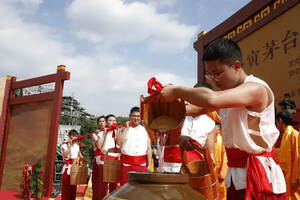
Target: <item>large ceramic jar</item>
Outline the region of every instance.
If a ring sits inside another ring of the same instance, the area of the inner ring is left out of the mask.
[[[129,182],[116,190],[103,199],[110,200],[171,200],[204,200],[205,198],[199,193],[195,191],[187,184],[188,180],[188,176],[187,175],[171,173],[161,173],[139,172],[129,172],[127,176],[129,180]]]

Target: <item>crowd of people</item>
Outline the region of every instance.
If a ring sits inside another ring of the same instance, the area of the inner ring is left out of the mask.
[[[282,109],[279,113],[275,112],[274,94],[266,82],[252,75],[247,75],[242,66],[242,55],[239,46],[231,40],[225,39],[217,39],[205,49],[202,60],[206,70],[206,78],[214,82],[222,90],[216,91],[204,83],[198,83],[192,89],[182,86],[170,85],[166,86],[153,98],[153,102],[171,102],[179,98],[183,99],[187,102],[186,109],[186,116],[179,140],[179,144],[165,147],[163,171],[167,172],[180,173],[182,164],[181,149],[192,152],[194,147],[192,142],[196,142],[203,148],[207,148],[216,170],[219,182],[219,199],[299,199],[300,175],[299,142],[297,122],[299,123],[299,112],[296,112],[296,106],[287,93],[284,100],[279,103]],[[141,118],[139,108],[135,107],[130,110],[130,122],[126,123],[125,127],[116,131],[108,128],[117,121],[115,115],[102,116],[97,119],[99,128],[92,136],[95,154],[92,177],[93,188],[93,199],[101,199],[121,185],[127,183],[127,171],[151,171],[152,153],[151,142],[146,130],[141,124]],[[73,133],[70,132],[70,143],[62,146],[66,169],[63,176],[62,199],[74,199],[72,187],[68,186],[68,168],[73,160],[81,155],[76,143],[72,142]],[[120,159],[121,164],[120,177],[120,183],[111,183],[103,182],[103,169],[104,159]]]

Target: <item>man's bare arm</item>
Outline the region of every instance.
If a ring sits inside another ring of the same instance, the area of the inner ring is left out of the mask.
[[[214,150],[217,134],[217,129],[215,126],[214,128],[208,135],[206,141],[206,146],[208,149],[211,157],[214,163],[215,163],[215,157]]]
[[[212,111],[206,108],[200,107],[190,104],[189,104],[187,105],[186,106],[186,115],[189,116],[195,117],[200,115],[205,114],[209,112],[210,112]]]
[[[126,139],[127,134],[129,127],[129,122],[126,122],[126,127],[121,131],[120,132],[117,136],[117,140],[116,140],[118,145],[119,145],[121,148],[124,143]]]
[[[253,109],[258,111],[262,110],[267,106],[270,101],[268,91],[265,86],[261,85],[261,84],[249,82],[240,85],[234,88],[221,91],[214,91],[210,89],[201,87],[199,88],[189,88],[182,86],[166,86],[159,94],[156,98],[156,101],[163,102],[168,102],[176,100],[174,99],[182,98],[192,104],[196,106],[206,108],[212,110],[217,110],[221,108],[240,107],[253,107]]]

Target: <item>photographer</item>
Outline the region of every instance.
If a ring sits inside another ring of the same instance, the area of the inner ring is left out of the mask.
[[[294,101],[291,100],[290,97],[289,93],[287,93],[284,95],[284,99],[283,100],[279,102],[279,104],[282,108],[284,107],[290,114],[291,116],[294,112],[295,113],[296,106]]]

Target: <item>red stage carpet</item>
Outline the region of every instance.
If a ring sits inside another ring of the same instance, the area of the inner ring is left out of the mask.
[[[0,199],[3,200],[20,200],[20,198],[18,198],[19,194],[20,194],[19,192],[11,191],[4,190],[0,190]],[[42,198],[42,200],[48,200],[48,198]]]
[[[3,190],[0,190],[0,199],[3,200],[21,200],[18,197],[20,193],[19,192]],[[87,185],[81,185],[77,187],[77,190],[76,199],[83,199],[83,198],[85,194],[86,188],[87,190]],[[61,199],[61,195],[59,195],[55,198],[42,198],[42,200],[46,200],[51,199],[59,200]]]

